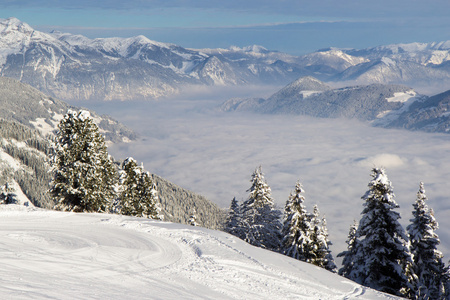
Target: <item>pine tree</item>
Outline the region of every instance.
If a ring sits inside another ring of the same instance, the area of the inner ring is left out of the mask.
[[[275,208],[271,194],[271,189],[266,183],[260,167],[259,166],[252,175],[251,186],[247,192],[249,192],[249,198],[241,205],[242,223],[242,227],[245,234],[244,240],[253,245],[275,251],[279,251],[280,245],[280,229],[281,225],[279,220],[280,216],[280,212]]]
[[[320,213],[317,205],[315,205],[313,209],[313,213],[311,216],[311,220],[312,230],[310,234],[311,244],[311,249],[309,255],[308,261],[313,264],[326,269],[333,272],[336,272],[336,266],[329,247],[331,243],[328,238],[327,224],[324,217],[321,222],[319,217]]]
[[[120,177],[120,181],[121,189],[119,197],[120,214],[129,215],[154,219],[160,219],[159,212],[160,210],[158,206],[158,195],[156,186],[152,181],[151,177],[148,172],[145,172],[142,166],[138,166],[136,161],[130,157],[123,162]]]
[[[354,278],[356,282],[375,289],[381,291],[400,296],[408,295],[411,288],[410,279],[407,274],[411,261],[411,257],[407,244],[407,237],[402,227],[399,222],[400,217],[399,213],[393,210],[399,207],[394,199],[394,195],[391,183],[385,173],[384,169],[378,168],[374,168],[371,175],[372,179],[368,185],[369,189],[362,198],[365,201],[361,219],[359,223],[357,234],[358,241],[355,248],[354,263],[348,278]]]
[[[311,246],[310,233],[311,231],[310,218],[304,205],[305,198],[303,195],[304,191],[300,182],[297,182],[294,192],[291,193],[289,198],[286,202],[284,214],[284,218],[282,232],[282,252],[286,255],[306,262],[310,256],[308,254]]]
[[[17,195],[16,194],[14,189],[10,183],[9,185],[8,181],[2,188],[1,190],[0,197],[0,201],[1,201],[5,204],[15,204],[18,202],[16,198]]]
[[[411,245],[410,247],[413,258],[413,270],[417,278],[415,289],[415,299],[445,299],[445,290],[448,280],[447,269],[442,260],[443,256],[441,252],[436,249],[440,242],[438,235],[434,231],[438,229],[438,224],[431,209],[426,205],[427,197],[425,193],[424,185],[421,181],[416,201],[413,205],[414,209],[412,212],[413,216],[410,224],[407,229]]]
[[[346,240],[347,246],[347,250],[342,252],[337,255],[337,257],[343,257],[342,265],[343,265],[339,270],[338,274],[352,280],[355,280],[355,278],[352,278],[351,275],[353,268],[354,261],[355,257],[355,251],[357,247],[356,244],[358,242],[356,237],[357,229],[357,224],[355,220],[354,222],[350,227],[350,228],[347,241]]]
[[[53,166],[54,175],[51,188],[50,193],[55,200],[57,209],[78,212],[101,212],[106,211],[115,196],[115,190],[117,178],[117,172],[108,154],[103,136],[99,132],[98,128],[94,123],[90,117],[89,112],[85,111],[76,112],[69,110],[60,123],[58,127],[59,130],[56,139],[55,152]]]
[[[193,208],[192,213],[190,216],[189,221],[188,219],[188,224],[192,226],[199,226],[199,224],[197,222],[197,213],[195,208]]]
[[[228,232],[229,233],[242,239],[244,239],[245,238],[242,230],[241,219],[240,208],[238,202],[235,197],[234,197],[231,202],[226,221],[224,231]]]

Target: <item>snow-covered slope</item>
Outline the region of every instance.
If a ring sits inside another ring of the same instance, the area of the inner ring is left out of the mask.
[[[34,88],[28,85],[11,78],[0,77],[0,118],[12,121],[16,121],[22,124],[40,131],[43,136],[55,130],[59,122],[62,118],[69,108],[74,109],[79,109],[57,99],[48,96]],[[100,116],[91,110],[91,115],[107,141],[116,142],[124,142],[136,139],[136,134],[122,124],[105,115]]]
[[[125,299],[213,299],[396,299],[395,297],[383,294],[358,285],[344,278],[314,266],[271,252],[251,246],[226,233],[195,227],[136,218],[102,214],[78,214],[39,210],[13,206],[0,206],[1,269],[0,299]]]

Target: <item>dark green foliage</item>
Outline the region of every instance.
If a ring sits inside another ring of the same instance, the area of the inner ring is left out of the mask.
[[[414,294],[415,299],[445,299],[445,289],[449,280],[446,268],[442,260],[444,255],[436,248],[440,242],[438,235],[434,231],[438,229],[438,224],[432,212],[425,203],[427,200],[423,183],[420,183],[416,201],[413,205],[414,209],[412,212],[413,216],[411,223],[407,228],[411,246],[410,247],[413,258],[413,273],[418,277],[415,281]]]
[[[245,239],[244,234],[242,230],[242,226],[241,221],[242,223],[242,218],[239,205],[235,197],[234,197],[231,202],[226,221],[224,231],[228,232],[229,233],[242,239]]]
[[[119,196],[119,207],[121,214],[128,215],[151,218],[154,219],[160,219],[159,215],[157,190],[148,172],[145,172],[143,168],[137,165],[136,161],[130,157],[123,162],[120,177],[120,182],[121,190]]]
[[[311,218],[311,230],[310,237],[311,243],[308,261],[313,264],[328,270],[332,272],[336,272],[336,266],[329,247],[332,243],[329,241],[328,236],[327,226],[325,218],[320,219],[320,214],[317,205],[315,205],[313,211]]]
[[[242,227],[245,234],[245,241],[255,246],[275,251],[279,251],[281,238],[280,235],[281,224],[279,219],[281,214],[279,210],[275,209],[270,188],[265,181],[261,168],[259,166],[252,175],[251,183],[252,184],[249,190],[249,197],[242,205],[240,210],[242,214]]]
[[[359,223],[357,234],[358,241],[356,246],[353,266],[349,276],[359,283],[377,290],[400,296],[407,296],[411,288],[411,278],[409,278],[409,270],[411,262],[411,256],[407,244],[407,237],[402,227],[399,222],[400,217],[399,213],[394,210],[399,207],[395,201],[392,186],[383,169],[375,168],[372,171],[372,180],[368,183],[369,189],[362,198],[365,201],[361,219]]]
[[[84,111],[77,112],[69,111],[59,124],[59,131],[57,136],[54,163],[54,176],[50,193],[57,203],[56,209],[80,212],[102,212],[107,211],[115,196],[115,187],[117,180],[117,172],[107,152],[103,136],[99,132],[98,128],[91,119],[88,112]]]
[[[300,182],[297,182],[294,192],[290,194],[289,198],[286,202],[284,214],[284,219],[282,231],[282,251],[285,255],[304,261],[308,261],[311,243],[310,236],[311,228],[310,217],[308,214],[304,205],[305,198],[303,195],[304,191]]]
[[[357,230],[357,224],[354,220],[354,224],[350,226],[348,237],[347,242],[346,240],[347,246],[347,250],[342,252],[337,255],[337,257],[343,257],[342,265],[344,265],[339,270],[339,275],[343,276],[352,280],[356,279],[351,277],[351,272],[353,268],[353,265],[355,257],[355,252],[357,240],[356,236]]]

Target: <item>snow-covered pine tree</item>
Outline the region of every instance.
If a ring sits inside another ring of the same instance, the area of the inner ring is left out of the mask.
[[[408,276],[408,268],[412,261],[407,242],[407,237],[403,228],[399,222],[400,214],[394,210],[399,207],[394,198],[393,188],[383,168],[373,168],[371,173],[372,179],[368,185],[369,189],[362,198],[365,202],[358,228],[357,233],[358,242],[356,243],[354,264],[351,272],[348,278],[354,278],[356,282],[380,291],[400,296],[407,296],[412,288],[411,280]]]
[[[51,186],[50,193],[55,200],[56,204],[55,208],[62,210],[80,212],[101,212],[106,211],[115,196],[115,190],[117,179],[117,173],[112,161],[108,154],[103,136],[99,133],[99,129],[90,117],[89,112],[82,110],[78,112],[70,110],[59,123],[55,146],[55,154],[53,160],[53,172],[54,176]]]
[[[199,226],[199,224],[197,222],[197,213],[195,208],[194,207],[188,221],[188,224],[192,226]]]
[[[119,200],[120,214],[129,215],[154,219],[160,219],[159,212],[160,210],[158,206],[158,193],[149,173],[144,170],[142,166],[138,166],[136,160],[129,156],[122,164],[122,169],[120,173],[120,189]]]
[[[0,195],[0,201],[1,201],[5,204],[16,204],[17,202],[15,191],[13,187],[8,182],[2,187]]]
[[[350,277],[353,269],[354,259],[357,240],[356,236],[357,230],[358,225],[357,227],[356,219],[353,224],[350,227],[347,242],[346,240],[347,246],[347,250],[342,252],[337,255],[337,257],[343,257],[342,266],[339,270],[339,275],[343,276],[352,280],[355,280],[355,278]]]
[[[271,189],[265,181],[261,168],[259,166],[252,175],[251,186],[247,192],[249,192],[249,198],[243,202],[240,209],[242,216],[242,225],[245,236],[244,240],[253,245],[256,246],[274,251],[279,251],[280,245],[280,232],[281,224],[279,220],[281,213],[275,208],[271,194]]]
[[[431,209],[426,205],[427,197],[425,193],[424,185],[421,181],[416,201],[413,205],[414,210],[412,211],[413,217],[411,220],[411,224],[407,226],[410,243],[411,254],[413,255],[413,270],[417,278],[415,286],[415,299],[445,299],[445,289],[448,282],[448,278],[447,269],[442,261],[443,255],[437,248],[440,242],[438,235],[434,231],[438,229],[438,224]]]
[[[282,236],[282,252],[286,255],[306,262],[310,256],[308,254],[311,246],[310,233],[311,231],[310,218],[304,205],[305,198],[303,195],[304,191],[300,182],[296,182],[295,191],[291,193],[285,205],[283,225],[281,234]]]
[[[231,202],[230,206],[226,220],[224,231],[228,232],[229,233],[242,239],[244,239],[245,238],[242,230],[241,223],[241,219],[240,208],[238,202],[235,197],[234,197]]]
[[[328,238],[328,234],[326,220],[324,217],[321,222],[320,213],[317,205],[315,205],[313,209],[313,213],[311,216],[311,231],[310,235],[311,243],[311,249],[309,255],[308,262],[318,266],[326,269],[332,272],[336,272],[336,266],[329,247],[331,243]]]

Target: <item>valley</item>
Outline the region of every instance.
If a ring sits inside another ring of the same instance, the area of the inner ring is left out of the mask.
[[[334,255],[344,250],[348,229],[353,220],[359,220],[363,207],[361,197],[366,191],[371,167],[383,166],[393,184],[396,200],[399,204],[404,226],[408,223],[420,181],[424,181],[430,205],[434,210],[441,229],[437,230],[442,242],[440,249],[446,257],[450,257],[450,233],[445,229],[450,227],[450,221],[446,217],[450,211],[448,195],[450,191],[447,183],[450,173],[447,167],[450,163],[448,134],[425,133],[394,129],[374,128],[365,123],[353,120],[312,118],[307,116],[254,114],[250,113],[223,113],[216,110],[228,96],[247,95],[247,91],[236,91],[230,94],[216,92],[216,99],[211,95],[204,95],[197,100],[180,98],[162,102],[122,102],[90,103],[89,107],[101,113],[109,114],[137,132],[141,137],[137,142],[112,145],[109,150],[117,159],[129,154],[143,162],[146,169],[206,197],[226,209],[234,196],[240,201],[247,200],[251,173],[261,164],[278,207],[282,209],[297,180],[301,181],[305,189],[306,205],[310,211],[315,203],[327,218]],[[271,91],[263,91],[261,97],[271,93]]]

